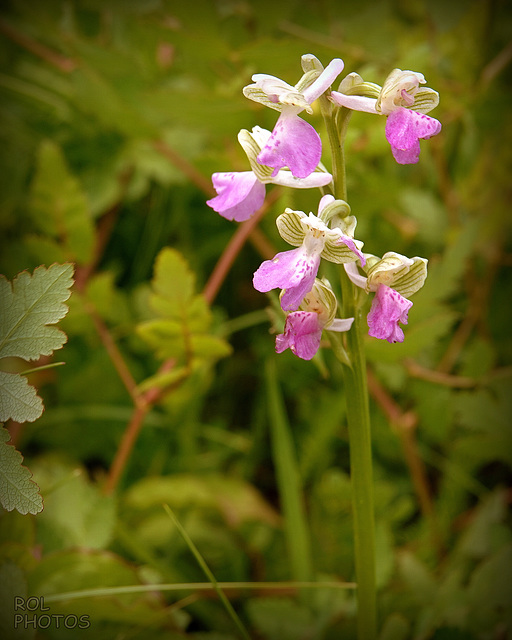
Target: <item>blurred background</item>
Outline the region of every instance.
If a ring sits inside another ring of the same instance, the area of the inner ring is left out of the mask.
[[[169,504],[219,581],[255,582],[309,579],[340,584],[303,592],[291,587],[233,589],[227,594],[253,638],[264,640],[343,640],[355,637],[353,589],[340,587],[354,578],[348,443],[341,367],[327,348],[315,362],[303,362],[289,352],[275,356],[273,333],[283,327],[275,301],[252,288],[252,275],[263,259],[287,248],[275,229],[275,217],[286,208],[317,212],[318,192],[267,188],[269,211],[238,248],[229,243],[241,229],[209,209],[212,172],[249,169],[236,137],[241,128],[273,128],[277,113],[242,97],[253,73],[270,73],[294,85],[301,76],[300,55],[311,52],[324,64],[341,56],[346,69],[380,85],[394,67],[422,72],[441,100],[431,115],[443,123],[442,133],[423,143],[418,165],[397,166],[384,136],[384,119],[364,113],[352,114],[346,144],[348,198],[366,251],[378,255],[391,251],[429,258],[428,283],[414,297],[403,345],[367,338],[375,475],[379,604],[381,639],[502,640],[512,637],[512,537],[510,527],[512,436],[510,301],[512,297],[510,207],[512,13],[506,0],[269,1],[87,0],[3,1],[0,17],[0,272],[10,279],[41,264],[75,263],[75,285],[67,317],[60,324],[69,342],[50,359],[67,364],[28,377],[45,402],[45,414],[34,423],[6,424],[41,490],[46,508],[37,516],[3,513],[0,520],[0,563],[15,563],[23,593],[46,597],[79,589],[103,588],[102,594],[74,600],[54,599],[51,612],[91,616],[89,629],[24,629],[17,638],[118,638],[224,640],[239,637],[231,619],[212,592],[194,589],[114,595],[108,587],[206,581],[195,559],[161,505]],[[182,335],[192,326],[202,291],[207,301],[199,322],[202,338],[191,351],[151,322],[163,317],[155,306],[154,291],[165,289],[174,306],[173,290],[186,281]],[[295,489],[304,509],[295,521],[282,494]],[[324,138],[324,164],[331,166],[319,113],[307,118]],[[26,370],[26,363],[2,362],[10,370]],[[217,265],[222,256],[233,258],[225,272]],[[284,425],[289,447],[275,436]]]

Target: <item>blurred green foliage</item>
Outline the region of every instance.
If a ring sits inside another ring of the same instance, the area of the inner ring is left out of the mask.
[[[273,127],[276,114],[244,99],[241,91],[253,73],[270,73],[293,83],[301,76],[300,55],[313,52],[325,65],[336,56],[369,81],[381,83],[393,67],[421,71],[442,100],[433,114],[444,125],[440,135],[423,143],[419,165],[402,167],[393,162],[381,118],[354,112],[347,137],[348,198],[367,251],[381,256],[387,250],[430,258],[427,285],[415,296],[403,345],[367,339],[374,444],[379,602],[382,639],[512,639],[512,541],[509,510],[512,455],[510,302],[512,295],[510,205],[512,15],[505,0],[280,1],[76,0],[14,0],[3,3],[0,19],[0,271],[10,280],[20,271],[67,261],[76,264],[76,285],[62,326],[69,341],[59,356],[67,366],[33,374],[29,379],[45,401],[45,414],[33,424],[7,425],[40,487],[46,508],[38,516],[0,515],[0,585],[3,604],[17,594],[49,597],[78,589],[103,588],[102,595],[50,602],[51,614],[89,615],[90,629],[19,630],[19,637],[229,640],[238,636],[230,618],[209,592],[153,590],[123,595],[108,594],[109,587],[204,581],[202,573],[160,504],[170,504],[219,581],[284,581],[294,578],[276,474],[279,452],[271,449],[264,362],[275,355],[269,320],[279,322],[269,300],[252,289],[252,274],[262,260],[257,243],[244,245],[211,306],[199,295],[236,229],[206,206],[212,172],[248,169],[235,137],[240,128]],[[314,580],[353,580],[349,455],[341,371],[326,349],[316,367],[285,353],[277,358],[277,374],[293,435],[308,521]],[[305,592],[275,588],[271,593],[255,588],[229,592],[229,597],[254,638],[266,640],[355,638],[353,591],[325,587]],[[155,386],[163,392],[148,412],[113,496],[102,492],[135,409],[134,395]],[[284,192],[259,226],[268,243],[283,249],[273,221],[285,206],[316,211],[317,192]],[[184,281],[182,328],[200,333],[204,358],[173,340],[166,299]],[[107,344],[111,339],[135,386],[125,385]],[[179,361],[167,376],[159,368],[163,357]],[[323,135],[319,112],[309,119]],[[2,617],[2,634],[12,633]]]

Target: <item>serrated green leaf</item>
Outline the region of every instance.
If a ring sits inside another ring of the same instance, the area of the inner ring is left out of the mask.
[[[195,278],[182,255],[178,252],[170,248],[165,248],[159,254],[156,260],[155,265],[154,277],[152,282],[153,290],[156,294],[169,301],[174,303],[176,307],[181,307],[186,306],[194,294]]]
[[[177,323],[171,320],[159,319],[154,319],[139,324],[136,329],[139,336],[148,344],[155,349],[157,357],[162,359],[171,358],[180,358],[185,354],[186,348],[181,326]]]
[[[18,374],[8,373],[0,371],[0,422],[4,422],[11,419],[17,422],[32,422],[41,416],[44,407],[41,399],[37,394],[35,389],[30,385],[24,377]]]
[[[9,511],[15,509],[24,515],[28,513],[35,514],[40,512],[43,507],[42,499],[38,492],[40,488],[31,480],[32,475],[28,469],[22,465],[23,457],[12,445],[7,444],[10,439],[10,433],[4,428],[0,426],[0,500],[4,508]]]
[[[153,310],[159,317],[139,324],[137,330],[139,336],[155,349],[158,357],[164,359],[170,358],[185,359],[190,366],[192,359],[213,360],[227,356],[232,351],[224,339],[208,334],[212,320],[212,315],[204,295],[195,293],[195,276],[180,253],[169,247],[161,251],[156,260],[152,286],[153,292],[150,298],[150,304]]]
[[[63,332],[52,326],[66,315],[68,308],[64,303],[71,295],[69,290],[73,282],[73,266],[69,264],[60,265],[56,264],[47,268],[43,266],[36,268],[32,276],[27,272],[22,272],[14,279],[12,286],[4,276],[0,276],[0,308],[2,312],[0,316],[0,358],[14,356],[29,360],[36,360],[42,355],[51,355],[54,350],[61,348],[68,338]]]
[[[94,243],[94,228],[87,200],[80,184],[67,167],[62,151],[54,142],[47,140],[42,142],[38,152],[36,174],[31,186],[30,210],[34,223],[40,231],[60,241],[67,248],[68,258],[83,264],[91,260]]]

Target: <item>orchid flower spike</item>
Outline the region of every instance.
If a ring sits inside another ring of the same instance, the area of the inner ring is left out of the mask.
[[[331,98],[335,104],[354,110],[380,114],[387,116],[385,133],[395,159],[400,164],[413,164],[419,161],[420,147],[419,139],[427,139],[439,133],[441,129],[441,122],[425,114],[437,106],[439,102],[439,93],[429,88],[418,88],[427,81],[421,73],[394,69],[389,75],[377,96],[375,90],[378,85],[363,82],[362,78],[356,74],[349,74],[340,85],[340,92],[331,91]]]
[[[322,150],[320,137],[313,127],[298,116],[304,109],[307,113],[312,113],[311,104],[326,91],[343,69],[344,64],[341,59],[333,59],[323,71],[312,70],[306,72],[296,86],[292,86],[276,77],[265,74],[256,74],[251,77],[254,83],[245,87],[242,91],[246,97],[281,112],[271,136],[258,155],[258,162],[274,169],[273,177],[283,168],[287,166],[296,178],[305,178],[311,174],[319,164]]]
[[[254,126],[252,133],[244,129],[239,132],[238,139],[246,154],[251,166],[251,170],[242,172],[224,172],[214,173],[212,177],[213,185],[218,195],[207,201],[208,206],[227,219],[239,222],[249,219],[263,204],[265,196],[265,184],[269,183],[296,188],[308,188],[325,186],[332,181],[332,176],[325,169],[321,163],[316,167],[315,171],[306,178],[295,178],[289,170],[281,169],[274,175],[271,168],[258,163],[256,158],[271,136],[270,131]]]
[[[376,292],[367,319],[370,336],[386,340],[391,343],[404,341],[404,333],[397,323],[408,324],[408,312],[414,303],[407,299],[422,287],[427,275],[427,260],[419,257],[410,258],[394,252],[387,252],[382,259],[366,254],[366,277],[360,274],[355,263],[344,265],[350,280],[356,285],[364,289],[367,293]]]
[[[319,349],[323,330],[343,332],[349,330],[355,318],[340,319],[335,317],[337,308],[336,298],[327,280],[316,279],[311,290],[303,299],[298,310],[288,314],[285,323],[284,333],[276,336],[276,352],[281,353],[288,348],[296,355],[305,360],[311,360]]]
[[[277,218],[276,222],[280,236],[290,244],[299,248],[279,253],[271,260],[264,261],[254,274],[253,285],[259,292],[267,292],[275,288],[280,288],[285,290],[281,298],[281,305],[284,311],[296,311],[302,300],[312,289],[322,257],[337,264],[359,260],[364,264],[365,259],[361,251],[363,243],[353,239],[356,221],[354,216],[346,215],[350,210],[348,204],[327,194],[320,200],[318,216],[311,213],[307,215],[301,211],[295,211],[288,208]],[[331,228],[326,223],[332,219],[337,219],[339,227]],[[343,210],[345,217],[339,215]]]

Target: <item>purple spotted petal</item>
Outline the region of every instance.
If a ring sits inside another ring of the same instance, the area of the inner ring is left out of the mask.
[[[259,182],[255,174],[251,171],[239,172],[217,173],[213,174],[212,179],[213,185],[218,195],[207,201],[208,206],[228,220],[235,220],[239,222],[246,220],[252,216],[263,204],[265,196],[265,185]]]
[[[311,360],[318,350],[320,345],[322,330],[319,321],[319,316],[316,312],[296,311],[287,316],[284,333],[276,336],[276,352],[280,353],[289,347],[293,353],[304,360]]]
[[[397,323],[407,324],[408,320],[408,311],[412,306],[413,303],[400,295],[397,291],[385,285],[381,284],[378,288],[372,303],[370,311],[367,318],[369,329],[369,335],[381,339],[386,339],[389,343],[403,342],[404,338],[404,333]]]
[[[390,114],[387,118],[385,131],[386,137],[392,148],[393,155],[399,164],[412,164],[418,162],[420,150],[419,139],[427,139],[437,134],[441,129],[441,123],[437,120],[426,115],[401,107]]]
[[[296,108],[288,109],[284,108],[267,143],[257,157],[258,163],[274,168],[273,176],[277,175],[278,171],[287,166],[296,178],[306,178],[316,169],[321,158],[322,147],[320,137],[313,127],[296,114]]]
[[[278,253],[273,259],[263,262],[255,273],[253,279],[254,288],[261,292],[267,292],[278,287],[285,290],[281,298],[281,307],[287,311],[294,311],[298,308],[304,297],[312,288],[317,274],[320,261],[320,255],[309,255],[305,252],[303,246],[289,251]]]

